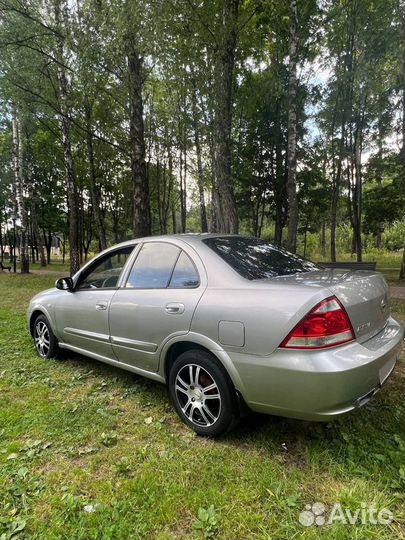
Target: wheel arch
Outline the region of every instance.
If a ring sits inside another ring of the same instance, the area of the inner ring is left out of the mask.
[[[167,382],[170,369],[177,357],[184,352],[195,349],[202,350],[214,357],[225,370],[231,381],[236,391],[243,395],[244,393],[244,387],[239,375],[228,353],[212,340],[198,334],[190,333],[186,335],[177,336],[177,338],[166,343],[162,350],[160,357],[160,363],[161,367],[160,371]]]
[[[54,334],[55,334],[55,332],[54,325],[50,316],[46,309],[41,306],[36,306],[32,311],[29,317],[29,328],[31,336],[33,337],[34,326],[35,320],[36,320],[38,316],[43,315],[47,318]]]

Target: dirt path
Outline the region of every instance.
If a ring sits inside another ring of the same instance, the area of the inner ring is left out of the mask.
[[[32,274],[39,275],[53,275],[55,276],[66,275],[66,272],[61,271],[43,270],[30,270],[31,275]]]
[[[390,289],[390,296],[393,298],[405,300],[405,287],[401,286],[391,286]]]

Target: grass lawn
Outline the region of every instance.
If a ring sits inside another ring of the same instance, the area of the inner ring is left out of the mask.
[[[315,539],[395,539],[404,537],[405,444],[404,359],[383,391],[361,410],[328,424],[318,424],[257,415],[246,419],[234,432],[217,441],[198,438],[182,424],[170,406],[165,387],[125,372],[69,353],[60,361],[44,361],[37,358],[26,327],[25,312],[29,299],[34,293],[52,285],[56,277],[44,275],[25,276],[0,273],[0,539],[143,539],[238,538],[259,539],[292,538]],[[344,525],[338,522],[328,526],[302,527],[297,518],[306,505],[318,501],[329,507],[340,502],[345,509],[357,510],[362,503],[389,508],[396,517],[391,525]],[[396,316],[404,320],[405,302],[396,299],[392,308]],[[200,508],[207,509],[213,504],[211,520],[201,513]]]

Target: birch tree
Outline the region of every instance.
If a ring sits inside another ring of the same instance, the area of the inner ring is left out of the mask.
[[[12,156],[13,154],[13,165],[15,180],[15,187],[14,189],[16,200],[15,208],[17,209],[17,216],[13,217],[19,217],[21,225],[20,231],[19,254],[21,262],[21,274],[29,273],[28,237],[28,219],[24,196],[25,183],[24,180],[24,162],[23,143],[21,135],[21,124],[17,105],[13,101],[12,106],[12,117],[13,147]],[[13,256],[16,256],[15,251]]]

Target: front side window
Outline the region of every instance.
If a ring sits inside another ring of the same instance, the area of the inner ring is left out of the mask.
[[[88,268],[79,278],[78,289],[90,289],[113,288],[117,286],[118,280],[125,264],[128,258],[131,254],[134,248],[133,244],[132,246],[123,247],[109,254],[107,254]]]
[[[180,249],[172,244],[156,242],[150,242],[143,245],[135,261],[127,281],[126,287],[133,288],[167,288],[176,262],[180,253]]]
[[[227,236],[223,237],[213,237],[204,239],[203,242],[207,245],[237,272],[243,277],[250,280],[267,278],[272,277],[305,272],[317,269],[316,265],[308,261],[288,252],[283,249],[253,237]]]

